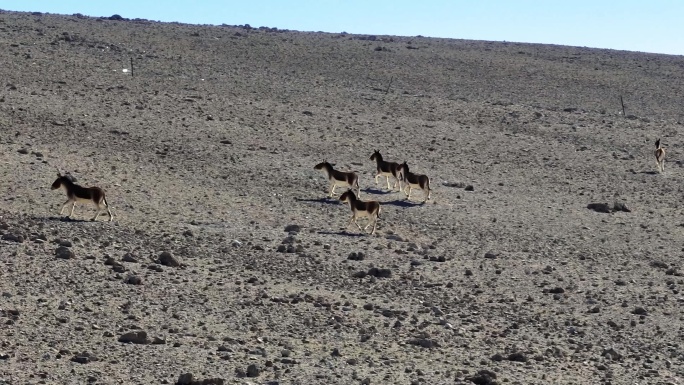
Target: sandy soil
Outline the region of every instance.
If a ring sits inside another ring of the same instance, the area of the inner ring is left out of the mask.
[[[227,26],[196,26],[148,21],[0,12],[0,384],[185,384],[195,382],[240,384],[681,384],[684,373],[682,314],[682,149],[684,90],[684,57],[570,47],[424,38],[311,33]],[[312,167],[325,159],[360,175],[362,198],[380,200],[383,209],[375,236],[345,227],[352,211],[336,199],[326,199],[327,180]],[[72,221],[58,215],[66,194],[49,189],[58,168],[71,173],[81,185],[105,188],[115,219],[90,222],[94,207],[78,204]],[[430,176],[434,197],[422,205],[420,191],[411,201],[375,182],[374,148],[390,161],[407,161],[414,172]],[[652,150],[659,136],[668,152],[664,174],[657,174]],[[608,203],[609,214],[586,208],[591,203]],[[626,116],[621,115],[620,95],[625,102]]]

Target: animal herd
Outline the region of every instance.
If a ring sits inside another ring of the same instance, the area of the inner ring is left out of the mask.
[[[349,189],[341,195],[339,200],[350,205],[352,216],[347,226],[348,228],[353,221],[360,230],[364,231],[372,224],[371,236],[375,232],[381,209],[379,201],[364,201],[360,199],[359,176],[354,172],[346,172],[335,170],[329,162],[325,161],[316,165],[314,169],[325,172],[330,184],[328,197],[333,197],[336,186],[345,187]],[[410,199],[412,189],[421,189],[424,194],[424,202],[430,199],[431,192],[429,176],[412,173],[406,161],[402,163],[390,162],[384,160],[379,150],[375,150],[369,159],[376,162],[376,169],[375,182],[378,186],[378,178],[385,176],[388,190],[393,190],[397,187],[406,194],[406,198]],[[366,217],[370,220],[364,229],[356,221],[361,217]],[[390,176],[394,181],[394,185],[390,187]],[[403,183],[405,187],[401,188]]]
[[[335,170],[329,162],[325,161],[318,164],[313,168],[325,172],[330,184],[328,197],[334,197],[336,187],[348,188],[338,199],[344,203],[348,203],[353,214],[347,226],[348,227],[354,222],[360,230],[364,231],[373,224],[371,235],[375,233],[381,209],[379,201],[362,201],[360,195],[359,176],[354,172],[347,172]],[[428,176],[412,173],[406,161],[402,163],[390,162],[384,160],[379,150],[375,150],[369,159],[376,162],[376,169],[375,182],[378,186],[378,178],[385,177],[388,190],[394,191],[397,187],[406,194],[406,199],[410,199],[412,190],[419,189],[423,191],[425,203],[431,196],[430,180]],[[71,210],[67,217],[72,218],[76,202],[91,202],[96,206],[97,212],[91,220],[96,221],[103,209],[106,209],[109,216],[109,222],[114,219],[105,196],[105,191],[99,187],[83,187],[75,183],[70,175],[62,174],[58,169],[57,178],[51,186],[52,190],[63,188],[68,198],[60,210],[60,216],[66,207],[71,203]],[[666,149],[662,148],[660,137],[655,141],[656,149],[654,153],[658,172],[663,174]],[[357,218],[368,217],[368,224],[363,228],[358,224]],[[390,177],[395,182],[391,187],[390,183]]]

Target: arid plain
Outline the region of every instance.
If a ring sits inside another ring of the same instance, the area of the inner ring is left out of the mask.
[[[127,19],[1,12],[0,22],[0,384],[181,384],[196,383],[264,384],[681,384],[684,377],[683,287],[682,144],[684,113],[684,57],[560,46],[407,37],[301,32],[243,26],[198,26]],[[346,225],[351,215],[349,207],[327,196],[328,181],[313,166],[325,160],[360,176],[361,198],[379,200],[382,210],[375,236]],[[95,208],[78,203],[72,221],[58,215],[66,194],[49,189],[58,169],[70,172],[80,185],[104,187],[115,221],[89,221]],[[407,161],[412,171],[430,176],[433,199],[422,205],[420,191],[411,199],[374,182],[375,164],[369,158],[375,148],[389,161]],[[655,173],[654,142],[660,137],[668,153],[664,174]],[[607,213],[587,208],[592,203],[606,203]]]

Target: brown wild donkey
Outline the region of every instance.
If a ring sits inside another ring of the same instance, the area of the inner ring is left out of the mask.
[[[69,176],[63,175],[58,170],[57,178],[53,183],[51,187],[52,191],[61,187],[66,191],[67,199],[60,211],[60,216],[69,203],[72,204],[70,213],[68,216],[70,219],[73,214],[75,205],[77,201],[87,202],[91,202],[96,206],[97,210],[96,215],[90,220],[95,221],[101,213],[103,204],[109,215],[109,221],[113,221],[113,216],[111,212],[105,196],[105,191],[99,187],[83,187],[73,182]]]

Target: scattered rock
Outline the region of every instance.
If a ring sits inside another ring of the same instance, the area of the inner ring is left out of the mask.
[[[190,373],[184,373],[186,374],[181,374],[175,384],[176,385],[225,385],[225,380],[220,378],[207,379],[201,380],[194,380],[194,376]]]
[[[600,213],[610,213],[611,211],[611,207],[606,203],[591,203],[587,205],[588,210],[589,209]]]
[[[527,358],[525,354],[521,352],[514,352],[509,355],[507,359],[510,361],[521,362],[527,362],[528,359]]]
[[[465,188],[466,186],[466,184],[462,182],[452,182],[444,181],[442,184],[447,187],[461,188]]]
[[[484,257],[487,259],[496,259],[498,256],[498,254],[493,252],[494,251],[489,251],[485,253]]]
[[[145,331],[139,330],[141,331],[137,331],[129,332],[124,334],[119,337],[118,341],[123,343],[144,344],[148,343],[147,334]]]
[[[55,242],[60,246],[68,247],[72,247],[73,245],[71,241],[64,239],[60,239]]]
[[[362,252],[353,252],[349,254],[347,258],[348,260],[361,261],[365,259],[365,254]]]
[[[466,191],[474,191],[474,186],[472,185],[468,185],[463,189]]]
[[[29,154],[29,150],[25,148],[22,148],[18,150],[18,153],[21,154]]]
[[[166,340],[162,338],[158,337],[154,337],[151,342],[151,344],[155,345],[166,344]]]
[[[23,235],[16,234],[10,233],[6,233],[2,235],[1,239],[7,241],[19,243],[23,243],[25,239],[24,239]]]
[[[479,370],[475,375],[465,378],[466,381],[469,381],[476,385],[498,385],[498,382],[496,381],[497,375],[493,371],[485,370]]]
[[[616,202],[614,204],[613,211],[617,212],[618,211],[627,212],[631,212],[631,211],[624,203],[620,203]]]
[[[359,272],[355,272],[353,275],[354,278],[364,278],[369,274],[365,271],[357,271]]]
[[[633,314],[640,315],[647,315],[648,313],[646,309],[642,307],[636,307],[632,312]]]
[[[300,226],[296,224],[289,224],[291,225],[287,225],[284,229],[285,232],[291,233],[297,233],[301,231],[301,226]]]
[[[246,372],[246,376],[252,378],[257,377],[259,376],[261,371],[259,367],[255,364],[250,364],[247,368]]]
[[[129,275],[124,282],[128,284],[137,285],[142,285],[142,280],[139,276],[133,275]]]
[[[601,355],[604,357],[610,358],[611,360],[618,361],[622,359],[622,355],[618,353],[613,347],[604,349]]]
[[[92,353],[86,352],[85,351],[81,353],[78,353],[71,358],[71,361],[83,364],[85,364],[99,360],[97,356],[93,355]]]
[[[122,258],[122,261],[127,262],[136,263],[138,262],[138,258],[133,254],[129,252],[130,253],[126,253]]]
[[[368,270],[367,274],[378,278],[390,278],[392,274],[391,270],[386,268],[379,268],[373,267]]]
[[[75,256],[72,250],[68,248],[63,246],[60,246],[56,248],[54,253],[56,258],[65,259],[70,259],[75,258]]]
[[[168,251],[164,251],[158,256],[158,260],[161,265],[172,267],[179,267],[181,264],[178,258],[174,256],[169,252]]]
[[[185,373],[180,375],[176,383],[176,385],[191,385],[193,381],[193,375],[190,373]]]
[[[430,349],[435,347],[439,347],[439,344],[434,340],[427,338],[415,338],[408,340],[406,343],[424,348]]]

